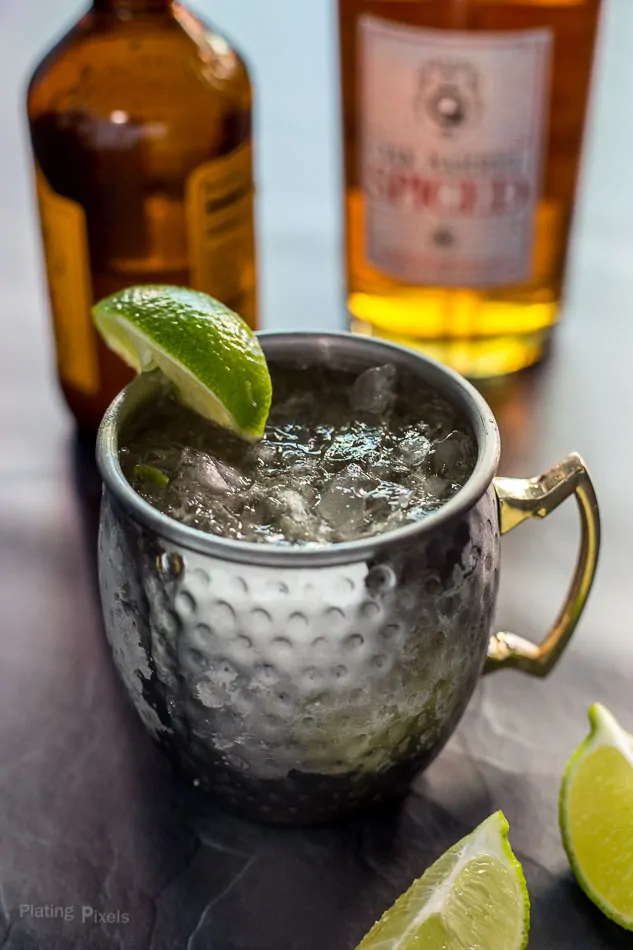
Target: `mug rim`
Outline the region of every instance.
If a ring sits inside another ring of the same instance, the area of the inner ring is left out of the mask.
[[[484,398],[464,377],[432,358],[415,350],[384,340],[343,331],[271,330],[256,333],[265,353],[272,360],[288,355],[298,357],[296,346],[299,341],[306,359],[306,349],[332,359],[342,351],[350,356],[345,362],[367,362],[368,366],[383,360],[410,367],[420,379],[441,393],[456,408],[469,424],[477,442],[478,455],[474,470],[464,486],[446,503],[423,519],[377,535],[311,548],[278,546],[231,539],[205,532],[177,521],[152,506],[141,497],[127,480],[120,466],[118,448],[120,427],[128,416],[156,386],[150,377],[140,375],[121,391],[104,414],[97,437],[96,458],[104,486],[129,516],[142,527],[147,528],[166,540],[188,550],[229,561],[274,567],[299,568],[345,564],[371,559],[384,551],[419,543],[472,509],[488,489],[497,472],[500,455],[500,438],[496,419]]]

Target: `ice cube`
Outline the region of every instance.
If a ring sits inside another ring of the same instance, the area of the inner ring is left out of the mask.
[[[350,405],[354,411],[380,415],[386,413],[393,405],[395,401],[395,387],[397,375],[395,367],[390,364],[369,368],[358,377],[352,387],[350,394]]]
[[[267,519],[272,530],[280,530],[283,536],[289,541],[308,540],[313,532],[315,492],[309,485],[302,484],[299,479],[292,479],[268,488],[265,502],[268,514]]]
[[[344,431],[337,434],[323,455],[323,460],[330,469],[344,463],[353,463],[370,464],[377,459],[377,451],[381,443],[383,432],[380,427],[356,422],[351,425]]]
[[[185,448],[182,452],[176,479],[174,483],[175,487],[193,491],[200,489],[220,494],[230,493],[232,489],[221,473],[219,466],[215,459],[206,453],[190,448]]]
[[[422,483],[427,495],[430,500],[441,499],[446,492],[449,485],[449,482],[445,479],[437,475],[430,475],[425,477]]]
[[[246,488],[250,484],[250,480],[244,476],[235,468],[226,462],[214,459],[217,470],[227,485],[234,491],[240,491]]]
[[[402,510],[407,507],[413,496],[413,492],[410,488],[394,482],[382,481],[377,487],[370,490],[367,495],[368,504],[372,517],[387,517],[390,513]]]
[[[241,531],[241,522],[238,516],[226,505],[219,502],[215,502],[212,509],[203,509],[202,517],[206,518],[213,532],[218,535],[230,538],[238,537]],[[205,530],[209,530],[208,526]]]
[[[250,489],[246,491],[240,500],[243,502],[241,510],[241,517],[245,528],[249,527],[253,528],[257,525],[264,525],[270,520],[271,514],[268,495],[265,488],[258,485],[254,485]]]
[[[438,441],[433,445],[430,457],[433,469],[438,474],[451,478],[460,472],[464,465],[468,465],[472,458],[473,452],[472,441],[465,432],[453,431],[444,438]]]
[[[291,479],[301,484],[303,491],[303,486],[308,487],[306,483],[318,481],[320,473],[319,460],[310,456],[303,456],[293,462],[290,471]]]
[[[410,469],[419,467],[426,459],[431,448],[431,444],[428,438],[420,432],[410,432],[400,444],[399,449],[399,454],[401,459],[405,464]]]
[[[243,490],[249,485],[249,481],[227,462],[218,460],[206,453],[192,448],[185,448],[182,452],[177,474],[174,484],[177,490],[193,492],[200,490],[220,495],[228,495]]]
[[[267,474],[275,470],[278,464],[280,455],[279,447],[268,442],[264,441],[252,447],[251,454],[262,473]]]
[[[318,514],[334,528],[347,533],[359,530],[362,526],[365,515],[368,480],[366,475],[358,465],[351,464],[335,476],[327,485],[322,495],[317,507]]]
[[[282,515],[279,521],[279,525],[282,536],[288,541],[292,542],[312,540],[314,534],[314,518],[308,517],[304,520],[296,520],[289,515]]]
[[[307,519],[309,514],[308,499],[302,495],[299,491],[291,488],[280,488],[275,491],[273,495],[273,502],[282,512],[291,518],[296,521],[303,521]]]

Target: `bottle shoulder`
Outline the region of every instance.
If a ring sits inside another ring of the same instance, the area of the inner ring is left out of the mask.
[[[230,108],[250,109],[252,93],[248,69],[242,56],[220,33],[186,11],[175,9],[174,15],[123,20],[110,16],[87,14],[57,42],[34,69],[28,86],[27,103],[30,117],[46,112],[76,112],[78,108],[106,114],[118,109],[132,110],[140,116],[147,112],[154,118],[178,109],[186,112],[207,107],[210,100]]]
[[[68,59],[72,59],[74,52],[82,43],[86,30],[85,17],[76,23],[64,34],[42,53],[41,57],[33,67],[28,80],[26,92],[29,105],[38,94],[44,85],[59,72],[60,68]]]

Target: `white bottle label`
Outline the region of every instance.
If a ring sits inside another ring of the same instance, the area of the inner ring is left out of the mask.
[[[525,280],[530,275],[535,211],[540,193],[544,147],[547,128],[553,34],[548,30],[490,33],[458,32],[400,26],[369,15],[360,19],[362,179],[366,210],[365,233],[367,261],[379,270],[410,283],[443,286],[491,287]]]

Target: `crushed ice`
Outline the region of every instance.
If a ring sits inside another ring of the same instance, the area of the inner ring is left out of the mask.
[[[414,379],[401,378],[392,364],[368,368],[361,375],[319,367],[272,369],[275,398],[264,438],[255,445],[245,443],[181,406],[171,394],[162,397],[143,418],[134,421],[124,433],[121,463],[132,481],[135,464],[151,464],[169,474],[170,484],[161,492],[152,494],[151,486],[135,484],[137,491],[170,516],[208,532],[239,539],[277,544],[335,543],[375,534],[421,519],[442,505],[462,487],[473,469],[477,453],[472,436],[449,404]]]

